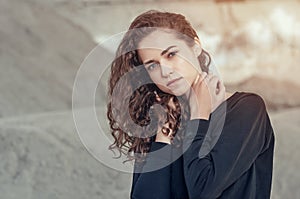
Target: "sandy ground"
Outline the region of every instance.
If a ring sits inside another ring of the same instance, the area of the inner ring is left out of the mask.
[[[71,112],[55,112],[51,113],[36,115],[6,121],[0,125],[1,132],[0,137],[1,158],[0,169],[0,184],[1,198],[9,199],[18,198],[33,199],[43,198],[47,199],[60,198],[128,198],[128,192],[130,188],[130,174],[123,173],[109,168],[101,164],[89,154],[80,141],[76,131]]]
[[[270,115],[275,133],[276,139],[275,155],[274,164],[273,198],[299,198],[300,196],[299,186],[300,180],[300,173],[297,171],[300,165],[298,152],[300,145],[298,141],[300,134],[299,135],[300,113],[300,108],[296,109],[291,109]]]
[[[117,171],[108,167],[94,158],[83,146],[76,131],[71,111],[64,112],[55,112],[42,114],[30,115],[25,117],[2,119],[0,125],[1,132],[0,137],[1,158],[0,167],[0,188],[3,198],[26,198],[30,199],[39,198],[101,198],[105,199],[116,198],[128,198],[130,189],[131,179],[131,174]],[[300,197],[300,192],[299,188],[300,176],[298,169],[300,166],[298,150],[300,146],[299,142],[300,136],[299,132],[300,116],[300,108],[270,114],[276,138],[272,195],[272,199],[294,199]]]
[[[114,170],[97,161],[87,150],[80,141],[72,116],[72,89],[76,73],[85,56],[89,53],[96,44],[97,35],[108,35],[125,30],[128,24],[124,22],[146,9],[163,7],[172,11],[182,11],[198,26],[207,26],[214,23],[214,28],[220,27],[218,18],[211,17],[212,21],[196,21],[201,16],[212,16],[216,8],[211,2],[206,1],[200,5],[207,8],[199,12],[194,4],[170,3],[158,4],[149,3],[145,4],[136,3],[133,10],[128,4],[99,6],[91,3],[85,5],[79,1],[37,1],[33,0],[27,1],[9,0],[11,1],[0,1],[0,64],[1,70],[0,77],[1,105],[0,116],[0,188],[1,198],[9,199],[18,198],[30,199],[41,198],[49,199],[58,198],[128,198],[131,181],[131,174]],[[252,91],[261,94],[267,103],[276,137],[272,199],[291,199],[300,198],[300,176],[298,169],[300,165],[298,152],[299,148],[300,101],[298,81],[279,81],[275,78],[254,76],[241,81],[237,84],[228,85],[228,89]],[[262,4],[257,8],[253,6],[255,1],[251,1],[247,8],[239,4],[234,7],[242,12],[240,21],[249,20],[253,15],[248,9],[258,9],[260,14],[254,16],[263,15],[277,3]],[[294,8],[300,5],[295,1],[291,1],[286,7],[291,13],[296,13]],[[98,118],[103,122],[105,118]]]

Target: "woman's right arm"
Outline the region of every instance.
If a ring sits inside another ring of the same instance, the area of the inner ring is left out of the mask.
[[[189,143],[189,147],[184,154],[184,172],[190,198],[218,198],[225,189],[232,184],[250,168],[259,155],[268,150],[272,145],[272,141],[274,138],[273,130],[263,101],[258,95],[250,95],[238,101],[235,109],[227,119],[232,122],[225,124],[220,137],[222,141],[217,143],[213,149],[204,157],[199,157],[199,152],[210,125],[215,125],[210,123],[212,121],[201,119],[190,120],[187,133],[191,135],[186,137],[185,143]],[[197,129],[196,135],[189,129]]]
[[[131,193],[131,199],[171,199],[171,189],[170,185],[171,171],[171,147],[168,143],[160,142],[152,142],[150,150],[147,156],[145,162],[141,163],[135,163],[133,178]]]

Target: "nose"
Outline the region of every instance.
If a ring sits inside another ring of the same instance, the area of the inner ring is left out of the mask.
[[[173,67],[169,64],[165,62],[162,62],[161,60],[161,73],[163,77],[168,77],[171,73],[175,72],[173,70]]]

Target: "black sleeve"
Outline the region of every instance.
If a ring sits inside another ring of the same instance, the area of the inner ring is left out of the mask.
[[[143,164],[135,163],[131,193],[131,199],[171,199],[171,189],[170,185],[171,171],[171,165],[168,163],[171,163],[171,145],[166,143],[156,142],[152,142],[150,150],[147,156],[145,161]]]
[[[190,142],[191,144],[184,153],[184,173],[190,198],[194,199],[203,198],[218,198],[226,188],[236,181],[239,177],[251,167],[257,157],[267,149],[269,145],[273,131],[268,117],[263,99],[257,95],[253,94],[239,100],[235,105],[235,107],[227,118],[218,141],[214,147],[205,157],[199,158],[199,151],[210,125],[210,120],[196,119],[189,121],[185,139],[186,143]],[[197,132],[191,137],[192,132],[189,132],[190,127],[196,126]]]

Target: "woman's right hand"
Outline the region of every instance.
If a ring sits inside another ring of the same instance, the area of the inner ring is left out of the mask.
[[[202,72],[202,73],[198,75],[191,86],[191,89],[189,95],[189,102],[191,110],[191,118],[189,119],[204,119],[208,120],[210,115],[225,99],[225,88],[223,83],[217,76],[212,74],[212,73],[207,74],[206,72]]]

